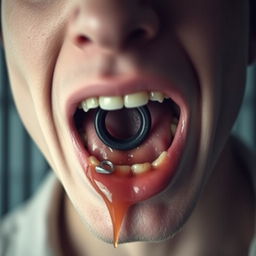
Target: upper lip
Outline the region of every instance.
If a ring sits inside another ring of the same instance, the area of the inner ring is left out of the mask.
[[[77,87],[69,96],[66,102],[65,106],[67,117],[70,122],[77,108],[81,101],[88,98],[92,97],[105,96],[115,96],[124,95],[141,91],[159,91],[163,93],[172,99],[180,108],[181,112],[187,111],[188,107],[185,99],[180,91],[176,85],[169,81],[158,77],[146,76],[129,76],[125,77],[120,77],[104,79],[98,79],[86,84]]]

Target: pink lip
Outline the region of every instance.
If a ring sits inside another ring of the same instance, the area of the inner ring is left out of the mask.
[[[181,157],[185,147],[189,124],[189,111],[185,100],[177,88],[169,82],[155,77],[131,77],[133,78],[113,79],[98,81],[85,86],[83,88],[76,91],[71,95],[66,104],[66,110],[71,133],[71,137],[76,154],[81,165],[85,173],[97,191],[98,189],[94,186],[102,185],[106,188],[114,199],[116,201],[124,200],[132,204],[149,198],[164,190],[171,182],[177,172]],[[96,96],[106,96],[123,95],[139,91],[159,91],[164,93],[179,105],[181,111],[180,114],[180,118],[175,137],[168,151],[168,162],[166,165],[155,172],[150,172],[145,175],[130,178],[118,177],[115,175],[102,175],[97,173],[92,170],[87,159],[90,156],[82,144],[80,138],[74,125],[73,116],[79,103],[84,99]]]

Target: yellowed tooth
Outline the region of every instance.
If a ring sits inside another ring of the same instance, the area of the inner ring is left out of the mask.
[[[115,110],[122,109],[124,104],[123,101],[123,97],[119,96],[100,96],[99,99],[99,104],[102,109],[107,110]]]
[[[156,160],[152,162],[152,166],[156,168],[157,167],[161,165],[163,163],[167,156],[167,152],[165,151],[163,151]]]
[[[129,175],[130,171],[131,171],[131,167],[128,165],[117,165],[116,164],[115,169],[117,173],[125,176]]]
[[[97,97],[91,97],[93,98],[89,98],[83,101],[80,105],[82,109],[86,112],[90,110],[90,109],[94,109],[98,107],[99,106],[98,99]]]
[[[157,101],[161,103],[164,101],[164,94],[160,92],[150,92],[150,95],[149,96],[151,101]]]
[[[97,97],[91,97],[93,98],[88,98],[86,101],[87,106],[89,109],[93,109],[98,108],[99,104],[98,99]]]
[[[85,111],[83,112],[87,112],[89,109],[87,105],[87,103],[85,99],[81,104],[81,108]]]
[[[174,119],[173,117],[172,123],[178,125],[179,120],[175,117]]]
[[[139,107],[147,104],[149,99],[149,96],[147,92],[136,92],[138,93],[129,94],[125,95],[124,98],[124,104],[126,108],[130,108]]]
[[[145,173],[151,169],[151,164],[149,163],[143,163],[141,164],[135,164],[131,166],[131,171],[132,169],[133,174],[137,175]]]
[[[91,164],[95,166],[98,166],[100,163],[96,157],[92,156],[91,155],[88,159]]]
[[[172,123],[171,126],[171,132],[173,136],[175,135],[177,128],[177,124]]]

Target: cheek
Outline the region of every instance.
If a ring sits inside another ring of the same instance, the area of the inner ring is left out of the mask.
[[[31,94],[30,86],[29,85],[22,74],[21,69],[18,69],[13,63],[12,58],[7,59],[9,68],[9,76],[14,99],[16,104],[17,109],[24,125],[34,140],[45,155],[49,159],[47,156],[49,155],[47,147],[46,142],[42,133],[42,127],[39,121],[40,117],[36,110],[36,103],[37,101],[35,96]],[[40,95],[36,98],[39,99]]]
[[[246,79],[246,70],[248,59],[248,50],[249,20],[246,14],[247,4],[244,4],[244,8],[240,8],[240,12],[235,12],[237,17],[242,16],[238,19],[234,19],[234,24],[227,25],[223,45],[222,57],[220,65],[220,81],[218,85],[218,92],[215,99],[218,110],[218,115],[216,129],[216,145],[220,144],[221,146],[225,142],[228,135],[229,135],[235,120],[236,120],[242,101],[245,89]],[[213,89],[214,91],[214,84]]]
[[[227,70],[227,74],[224,78],[222,82],[222,89],[216,99],[218,106],[218,116],[216,121],[215,142],[216,147],[215,148],[215,152],[213,155],[217,155],[217,146],[222,147],[226,140],[229,135],[235,121],[238,115],[239,110],[242,103],[243,98],[245,89],[246,73],[246,62],[240,59],[238,66],[234,62],[228,66],[232,69],[231,70]]]
[[[52,1],[55,5],[49,3],[49,8],[45,9],[36,8],[27,1],[7,0],[2,0],[2,22],[4,46],[10,81],[15,101],[21,117],[26,127],[43,152],[47,155],[49,155],[43,130],[52,125],[45,120],[50,119],[51,113],[51,94],[52,84],[51,82],[56,60],[59,50],[62,32],[64,24],[61,22],[64,18],[60,15],[57,19],[53,14],[56,7],[56,1]]]
[[[33,82],[42,78],[45,73],[50,73],[51,64],[55,60],[60,43],[62,32],[64,26],[63,22],[63,18],[60,13],[57,18],[54,14],[54,9],[56,15],[56,6],[50,6],[46,9],[38,8],[37,10],[37,5],[28,4],[24,1],[11,0],[11,1],[4,0],[3,7],[3,15],[2,19],[3,27],[3,36],[6,53],[9,57],[13,59],[13,62],[16,68],[18,68],[25,79]]]

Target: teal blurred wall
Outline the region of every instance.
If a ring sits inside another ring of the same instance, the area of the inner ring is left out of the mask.
[[[234,126],[233,132],[239,136],[254,150],[256,149],[256,65],[255,65],[248,67],[247,76],[247,86],[243,104],[238,118]]]

